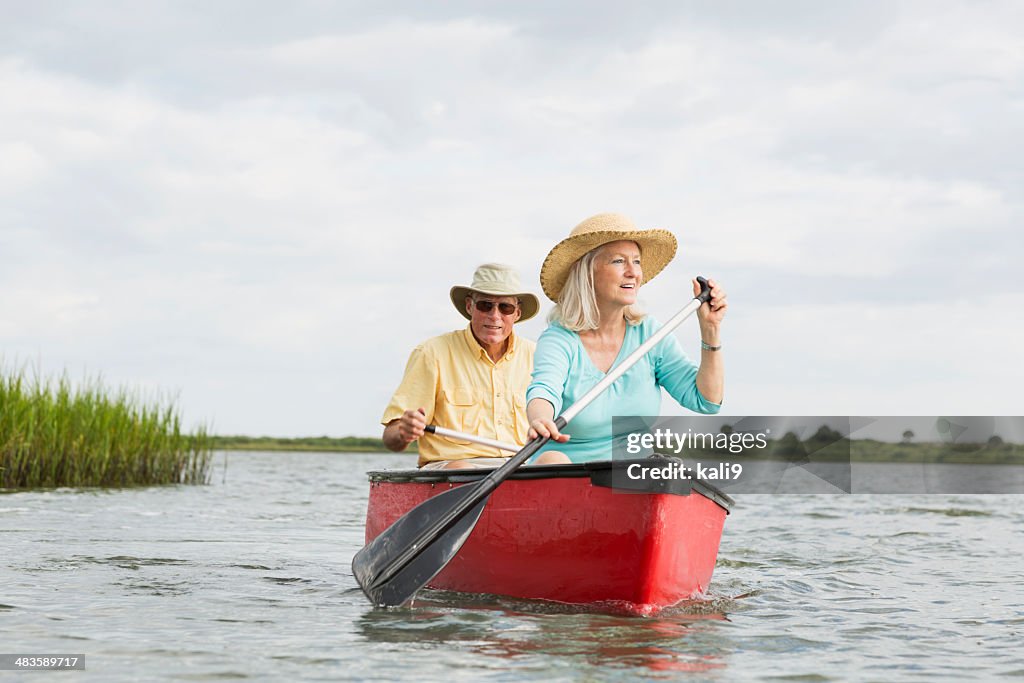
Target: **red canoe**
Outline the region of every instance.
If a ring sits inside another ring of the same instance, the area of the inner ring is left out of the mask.
[[[610,608],[646,615],[706,592],[711,580],[726,515],[733,500],[705,481],[682,479],[651,479],[650,469],[664,469],[668,459],[601,461],[577,465],[523,467],[492,494],[472,534],[452,561],[428,583],[429,588],[575,603],[608,603]],[[371,484],[366,525],[366,543],[374,539],[405,512],[430,497],[457,485],[478,480],[486,470],[404,470],[368,472]]]

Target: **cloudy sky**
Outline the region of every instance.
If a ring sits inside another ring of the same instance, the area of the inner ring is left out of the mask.
[[[484,260],[514,264],[534,290],[544,253],[579,221],[602,210],[627,213],[641,226],[672,229],[681,242],[678,258],[641,293],[647,310],[665,320],[689,298],[689,278],[701,272],[721,279],[731,296],[724,338],[728,374],[725,411],[734,415],[1022,415],[1024,323],[1024,4],[1017,2],[528,2],[246,2],[4,2],[0,29],[0,356],[7,369],[23,365],[176,397],[189,426],[205,421],[217,433],[372,435],[413,345],[462,324],[446,294]],[[699,349],[695,321],[677,332],[692,355]],[[534,339],[544,327],[539,319],[521,326]]]

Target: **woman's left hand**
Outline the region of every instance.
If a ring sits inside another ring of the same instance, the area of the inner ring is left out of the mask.
[[[698,310],[698,318],[702,329],[712,329],[716,332],[724,317],[727,307],[726,294],[723,288],[714,279],[708,278],[708,284],[710,288],[711,297],[710,301],[700,306]],[[695,278],[692,282],[694,297],[700,293],[701,287]]]

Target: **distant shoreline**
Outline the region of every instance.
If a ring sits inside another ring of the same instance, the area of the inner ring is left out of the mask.
[[[770,441],[773,447],[767,452],[752,450],[736,453],[707,450],[697,450],[680,453],[683,457],[714,456],[721,459],[778,460],[800,461],[807,457],[810,461],[825,462],[839,462],[843,461],[871,463],[937,463],[985,465],[992,464],[1024,465],[1024,447],[1011,444],[948,444],[924,442],[894,444],[867,439],[850,441],[843,439],[830,444],[816,443],[812,440],[802,441]],[[290,438],[234,436],[209,436],[211,450],[236,451],[269,451],[367,453],[391,453],[377,437],[306,437]],[[405,451],[396,455],[417,454],[415,442]]]
[[[379,438],[367,437],[345,437],[337,438],[324,436],[316,437],[283,438],[275,437],[254,437],[241,435],[209,436],[212,450],[239,451],[285,451],[308,452],[369,452],[390,453]],[[413,443],[403,454],[417,453],[416,447]]]

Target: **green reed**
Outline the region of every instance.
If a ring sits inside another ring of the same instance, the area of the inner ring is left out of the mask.
[[[178,411],[171,400],[145,400],[140,394],[123,390],[111,391],[103,387],[99,380],[87,380],[75,388],[65,375],[54,381],[35,376],[29,378],[24,370],[9,372],[0,366],[0,488],[73,487],[97,486],[108,487],[180,483],[199,484],[208,482],[211,451],[209,436],[204,425],[191,433],[183,432]]]

